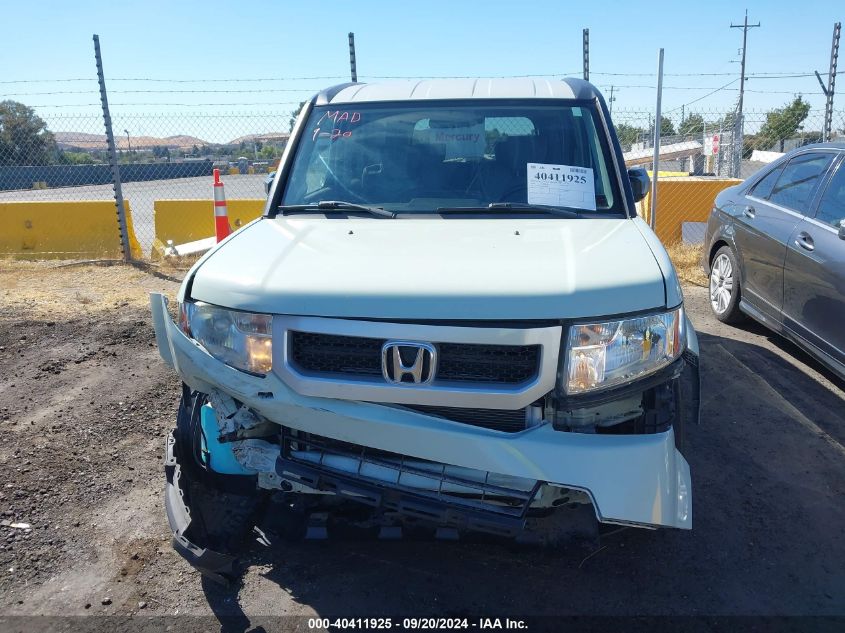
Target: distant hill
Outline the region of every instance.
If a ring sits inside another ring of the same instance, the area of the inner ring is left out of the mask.
[[[241,136],[229,141],[228,145],[240,145],[240,143],[250,143],[254,141],[265,143],[271,143],[286,142],[290,136],[290,132],[272,132],[274,133],[254,134]]]
[[[195,137],[184,135],[178,135],[162,138],[147,136],[130,136],[129,143],[134,150],[148,149],[158,146],[181,150],[189,150],[195,145],[199,147],[211,144],[206,141]],[[54,136],[59,148],[69,150],[106,150],[106,139],[105,135],[76,132],[55,132]],[[124,151],[128,149],[127,137],[124,135],[115,137],[116,149]]]

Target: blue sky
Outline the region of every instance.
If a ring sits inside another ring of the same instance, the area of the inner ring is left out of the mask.
[[[737,78],[741,30],[727,27],[742,20],[745,6],[729,1],[653,3],[618,2],[480,1],[375,2],[367,1],[250,2],[184,1],[111,2],[107,1],[39,2],[7,2],[2,10],[6,27],[0,54],[0,99],[12,98],[35,106],[44,117],[97,111],[97,99],[91,33],[100,34],[110,99],[116,113],[255,111],[285,111],[316,89],[345,79],[348,74],[347,31],[356,33],[359,79],[387,76],[442,76],[581,75],[581,28],[591,28],[591,79],[608,95],[610,84],[616,85],[614,111],[653,109],[654,89],[632,86],[655,86],[657,49],[665,48],[664,111],[677,118],[678,108]],[[763,26],[749,32],[748,70],[749,74],[827,72],[833,22],[845,18],[845,2],[810,0],[799,2],[747,1],[750,20]],[[788,101],[793,93],[802,92],[816,109],[824,103],[815,77],[771,79],[753,78],[747,82],[746,110],[767,109]],[[737,91],[725,89],[688,106],[687,110],[727,110],[735,103]],[[118,80],[133,79],[262,79],[266,81],[180,83]],[[80,82],[7,83],[22,80],[49,80],[91,78]],[[290,77],[339,77],[335,79],[269,80]],[[188,90],[228,90],[220,93],[176,92]],[[161,90],[165,93],[126,93],[135,90]],[[35,94],[31,93],[82,91],[78,94]],[[698,76],[676,76],[672,73],[702,74]]]

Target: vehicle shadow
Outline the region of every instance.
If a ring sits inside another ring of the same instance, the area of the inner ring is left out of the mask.
[[[702,405],[700,425],[687,429],[685,454],[693,475],[694,523],[693,531],[608,528],[597,544],[565,544],[552,548],[509,545],[501,542],[383,541],[372,539],[334,539],[323,541],[294,541],[276,538],[272,547],[250,546],[245,554],[246,582],[226,589],[203,579],[203,590],[224,631],[248,631],[263,619],[256,614],[279,613],[280,605],[325,617],[457,616],[471,614],[485,617],[542,616],[546,615],[835,614],[845,601],[845,586],[839,571],[825,561],[845,559],[845,541],[831,525],[845,525],[845,510],[840,502],[845,478],[845,415],[843,381],[830,377],[832,388],[777,352],[783,351],[829,377],[817,363],[787,342],[774,351],[752,342],[699,332],[701,351]],[[765,331],[749,323],[747,333],[762,335]],[[248,585],[264,587],[259,593]]]
[[[786,338],[773,332],[764,326],[754,321],[753,324],[742,324],[743,329],[761,334],[771,343],[784,353],[784,355],[792,357],[797,361],[816,371],[832,383],[840,390],[845,392],[845,379],[840,377],[806,351]]]
[[[738,327],[742,332],[765,337],[778,351],[734,337],[730,338],[698,332],[702,353],[702,396],[712,398],[724,393],[726,386],[723,379],[730,376],[733,387],[738,379],[754,392],[769,390],[773,406],[777,403],[793,407],[807,419],[835,437],[841,442],[845,442],[845,381],[798,346],[754,321],[747,321]],[[716,367],[707,367],[711,361],[716,361]],[[812,374],[817,373],[823,380]]]

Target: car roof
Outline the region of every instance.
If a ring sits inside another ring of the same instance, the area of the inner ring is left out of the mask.
[[[841,151],[845,150],[845,141],[840,141],[833,141],[818,143],[814,143],[800,146],[784,154],[784,157],[791,157],[792,155],[814,149],[832,149]]]
[[[599,92],[591,83],[580,79],[570,78],[554,80],[531,78],[463,78],[455,79],[399,80],[374,83],[346,83],[324,90],[317,96],[316,105],[391,101],[477,99],[568,99],[591,100],[601,96]]]

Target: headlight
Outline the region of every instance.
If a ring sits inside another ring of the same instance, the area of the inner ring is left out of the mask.
[[[272,369],[272,316],[231,310],[203,303],[184,302],[179,305],[179,327],[189,336],[198,342],[215,358],[234,368],[258,374],[267,374]]]
[[[565,391],[570,395],[606,389],[646,376],[668,365],[679,357],[684,350],[683,309],[679,308],[670,312],[600,323],[573,325],[570,330],[565,354],[564,385]]]

